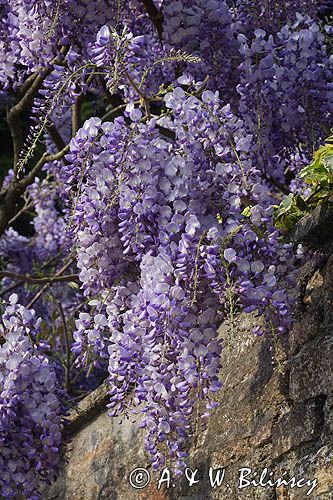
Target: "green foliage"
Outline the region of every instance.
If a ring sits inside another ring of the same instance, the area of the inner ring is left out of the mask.
[[[321,203],[330,197],[333,193],[333,134],[327,140],[324,146],[322,146],[316,151],[312,162],[300,172],[300,176],[305,179],[305,183],[311,185],[312,191],[306,198],[299,194],[294,194],[290,193],[275,209],[274,215],[275,219],[275,224],[277,228],[289,230],[293,227],[295,223]]]
[[[276,206],[274,214],[276,227],[282,229],[290,230],[294,225],[308,210],[309,205],[307,203],[301,195],[295,195],[291,193],[281,202],[280,206]]]
[[[300,174],[305,180],[309,184],[313,185],[315,188],[319,187],[324,190],[331,189],[333,182],[333,134],[327,141],[325,145],[320,147],[316,153],[315,153],[313,162],[308,166],[303,169]]]

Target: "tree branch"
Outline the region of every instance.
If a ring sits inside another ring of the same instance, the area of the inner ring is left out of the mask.
[[[19,181],[19,184],[22,189],[22,193],[25,188],[33,182],[36,176],[40,171],[43,166],[48,162],[52,162],[60,159],[64,157],[69,150],[70,147],[68,143],[64,148],[57,153],[53,154],[44,153],[44,154],[40,159],[35,165],[26,177]],[[0,232],[1,230],[1,223],[0,225]]]
[[[8,225],[12,225],[22,214],[33,208],[33,201],[28,199],[25,199],[25,202],[23,207],[8,221]]]
[[[30,309],[49,287],[51,282],[47,282],[32,299],[27,306],[28,309]],[[55,277],[60,277],[73,263],[75,258],[71,258],[55,275]]]
[[[46,276],[38,277],[28,276],[13,272],[5,271],[0,271],[0,279],[7,277],[14,280],[18,280],[22,283],[41,284],[63,282],[79,282],[78,274],[63,275],[59,276]]]
[[[13,160],[15,177],[17,172],[15,167],[17,164],[19,156],[23,146],[24,140],[22,125],[21,119],[16,114],[11,112],[12,111],[7,111],[6,117],[7,121],[10,131],[12,139],[13,145],[14,155]]]
[[[66,53],[69,49],[69,47],[63,47],[60,52],[51,62],[49,67],[42,72],[35,75],[30,75],[18,93],[21,97],[19,101],[11,108],[7,111],[7,121],[12,135],[14,150],[14,173],[17,178],[17,163],[23,144],[24,140],[22,126],[20,118],[21,114],[25,111],[31,109],[36,94],[41,87],[45,79],[53,70],[55,65],[60,64],[63,60]]]
[[[80,120],[81,100],[81,96],[79,96],[76,101],[72,106],[72,137],[74,137],[79,129],[80,127]]]
[[[125,109],[128,103],[124,103],[123,101],[119,101],[122,102],[118,105],[107,111],[102,117],[102,121],[104,122],[111,118],[113,116],[117,114],[121,111]],[[160,97],[155,97],[151,98],[148,98],[149,102],[162,102],[164,98]],[[142,100],[140,99],[133,101],[134,106],[135,105],[140,105],[142,104]]]
[[[7,188],[0,193],[0,236],[4,232],[7,227],[10,220],[15,217],[19,209],[17,205],[20,198],[28,185],[32,184],[35,178],[45,164],[45,163],[58,160],[64,157],[69,150],[69,145],[67,145],[60,151],[52,155],[45,153],[35,165],[25,178],[20,180],[14,179]]]
[[[0,297],[2,297],[11,292],[12,291],[13,291],[23,284],[23,283],[19,281],[7,287],[0,292]]]
[[[46,127],[49,134],[52,139],[58,150],[59,151],[61,151],[66,145],[58,130],[57,129],[54,124],[51,124]]]
[[[162,40],[163,27],[163,23],[164,19],[162,11],[158,10],[157,8],[152,0],[140,0],[143,5],[147,13],[158,33],[159,39]]]
[[[18,90],[18,95],[20,98],[21,99],[25,94],[30,87],[31,86],[38,75],[38,72],[34,72],[36,73],[31,74]]]

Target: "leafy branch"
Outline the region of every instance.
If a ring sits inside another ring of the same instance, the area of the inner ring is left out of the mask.
[[[275,207],[275,212],[274,214],[276,227],[282,229],[289,230],[304,216],[309,213],[317,206],[330,197],[333,193],[333,135],[326,140],[326,144],[322,146],[315,152],[313,161],[300,172],[300,176],[312,189],[311,193],[305,197],[300,194],[295,194],[291,193],[282,201],[280,205]]]

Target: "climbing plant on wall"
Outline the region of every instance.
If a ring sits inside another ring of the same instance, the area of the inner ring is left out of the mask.
[[[53,480],[59,463],[64,412],[107,378],[110,386],[109,416],[139,412],[154,470],[167,464],[180,474],[186,463],[185,439],[202,428],[216,405],[215,394],[220,388],[219,372],[224,341],[216,333],[221,321],[233,322],[236,311],[255,314],[259,320],[253,334],[275,337],[288,333],[291,324],[298,255],[285,238],[283,229],[330,192],[332,177],[332,141],[313,154],[328,136],[332,110],[331,2],[302,1],[190,0],[94,0],[16,0],[0,3],[0,103],[5,149],[1,157],[0,228],[1,285],[0,378],[0,495],[4,498],[39,498],[42,482]]]

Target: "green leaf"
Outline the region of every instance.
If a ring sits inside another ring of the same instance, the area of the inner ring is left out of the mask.
[[[293,195],[291,192],[281,203],[279,206],[276,206],[273,214],[275,221],[275,226],[280,229],[290,230],[298,220],[303,217],[309,209],[308,205],[302,196],[298,195]]]
[[[241,213],[246,217],[250,217],[251,215],[251,206],[247,206]]]
[[[275,213],[276,213],[276,217],[279,217],[284,214],[290,210],[293,204],[294,198],[294,196],[291,192],[281,203],[278,207]]]
[[[328,172],[332,175],[333,175],[333,153],[330,153],[323,158],[323,162],[324,166]]]

